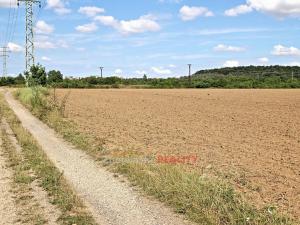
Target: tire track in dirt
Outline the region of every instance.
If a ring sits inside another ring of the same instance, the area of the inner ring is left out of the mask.
[[[19,219],[23,217],[21,215],[23,210],[27,207],[31,207],[35,205],[36,208],[43,217],[45,219],[44,224],[51,225],[58,225],[58,220],[62,212],[55,206],[50,203],[47,193],[41,186],[40,188],[39,180],[35,180],[30,184],[28,192],[29,196],[32,196],[32,199],[20,208],[18,206],[14,205],[15,210],[10,217]],[[22,161],[24,160],[22,153],[22,148],[19,144],[17,139],[10,126],[4,117],[0,122],[0,127],[3,129],[12,145],[12,151],[15,151]],[[13,180],[11,171],[5,171],[10,173],[10,180]],[[8,195],[6,200],[8,201],[12,197]],[[5,223],[3,224],[17,224],[15,223]],[[0,143],[0,151],[1,149],[1,141]],[[31,224],[30,220],[28,224]],[[33,176],[35,174],[30,174]],[[12,196],[15,198],[17,196]],[[0,218],[2,218],[1,216],[0,214]],[[8,170],[8,168],[5,169]],[[1,173],[2,176],[2,170]],[[5,204],[2,205],[5,206]]]
[[[3,224],[9,225],[10,224],[20,224],[16,222],[18,220],[16,207],[14,203],[14,196],[12,192],[12,184],[13,174],[11,170],[7,167],[6,159],[3,152],[2,145],[2,132],[0,129],[0,216],[1,220],[0,223]]]
[[[83,200],[93,215],[95,219],[99,224],[104,225],[175,225],[191,224],[157,201],[148,199],[135,192],[128,184],[120,182],[112,174],[101,167],[90,157],[80,150],[76,149],[61,138],[50,128],[36,118],[16,100],[12,97],[11,93],[7,92],[5,94],[6,100],[21,122],[24,128],[28,130],[39,143],[49,158],[56,166],[59,170],[63,172],[66,179],[73,187],[78,194]]]

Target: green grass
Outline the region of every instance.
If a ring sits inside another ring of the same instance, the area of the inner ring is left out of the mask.
[[[84,225],[95,224],[94,220],[86,210],[80,199],[76,195],[57,168],[52,163],[47,157],[41,148],[29,133],[22,126],[20,122],[9,108],[2,95],[0,95],[0,104],[1,106],[0,111],[1,115],[5,117],[12,129],[18,141],[22,148],[22,153],[24,156],[25,160],[20,167],[28,170],[32,170],[37,178],[41,181],[41,185],[47,192],[52,202],[51,203],[59,207],[62,212],[60,219],[61,224],[71,224]],[[30,178],[21,173],[16,176],[16,182],[27,183],[31,182]],[[29,96],[28,89],[25,89],[27,94],[22,98],[32,102]]]
[[[109,160],[109,167],[112,171],[126,175],[132,183],[142,188],[148,194],[155,197],[173,208],[178,213],[184,214],[186,218],[199,224],[208,225],[277,225],[297,224],[294,221],[277,213],[274,207],[270,206],[262,209],[258,209],[249,203],[239,194],[234,189],[227,181],[215,176],[204,176],[188,168],[171,165],[132,163],[129,162],[125,163]],[[52,109],[40,118],[49,125],[64,136],[67,140],[88,153],[97,159],[104,159],[110,156],[109,152],[104,151],[101,145],[101,141],[95,143],[93,137],[81,134],[74,124],[57,113],[56,109]],[[32,108],[28,103],[19,98],[28,108]],[[17,97],[22,95],[23,89],[18,91]],[[39,115],[39,113],[34,114]]]

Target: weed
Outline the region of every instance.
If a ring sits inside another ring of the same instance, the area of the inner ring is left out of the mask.
[[[201,176],[195,172],[189,172],[180,166],[141,164],[127,164],[117,164],[115,167],[117,172],[124,174],[133,182],[151,195],[166,203],[174,208],[176,212],[187,215],[186,216],[191,220],[200,224],[210,225],[223,224],[238,225],[247,224],[251,225],[266,224],[293,224],[288,218],[277,215],[275,210],[272,214],[266,209],[258,210],[249,204],[226,182],[218,178]]]

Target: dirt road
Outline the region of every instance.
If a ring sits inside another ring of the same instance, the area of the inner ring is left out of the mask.
[[[81,151],[74,148],[57,136],[54,131],[33,116],[20,103],[15,100],[9,92],[6,92],[5,97],[10,106],[22,123],[23,127],[27,129],[35,138],[41,146],[51,161],[56,165],[59,170],[63,171],[65,178],[73,187],[86,204],[98,223],[102,225],[168,225],[181,225],[189,223],[158,202],[141,196],[128,185],[117,180],[113,175],[97,165],[95,161]]]
[[[37,179],[30,183],[23,183],[16,182],[16,177],[25,176],[26,173],[22,172],[14,167],[7,167],[11,163],[16,166],[17,160],[24,160],[23,150],[11,128],[3,116],[0,120],[0,204],[0,217],[1,219],[0,224],[2,225],[34,224],[41,223],[49,225],[58,225],[58,221],[62,212],[55,206],[51,203],[46,191],[41,187],[38,179]],[[1,149],[2,139],[11,144],[2,147]],[[17,158],[11,157],[13,156],[8,154],[16,154]],[[33,173],[26,174],[34,177]]]
[[[6,157],[3,156],[4,153],[2,147],[2,133],[0,129],[0,217],[1,219],[0,224],[20,224],[15,221],[18,219],[16,206],[14,202],[14,196],[12,192],[12,186],[13,173],[7,166]]]

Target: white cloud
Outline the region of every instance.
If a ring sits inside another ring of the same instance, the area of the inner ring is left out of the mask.
[[[48,49],[63,48],[67,48],[69,47],[65,40],[57,39],[52,39],[48,36],[44,35],[37,35],[35,41],[35,47],[41,49]]]
[[[159,75],[168,75],[172,74],[172,71],[169,69],[165,69],[161,67],[152,67],[152,69],[151,67],[152,71]]]
[[[229,60],[227,61],[222,65],[225,67],[238,67],[240,65],[239,61],[233,60]]]
[[[143,33],[148,31],[153,32],[160,30],[160,26],[153,18],[148,15],[144,15],[146,16],[141,16],[140,18],[133,20],[123,20],[119,21],[113,17],[111,16],[98,16],[94,18],[96,22],[97,21],[106,26],[110,26],[119,31],[120,33],[125,34]]]
[[[150,31],[154,32],[160,30],[160,27],[158,23],[150,19],[144,18],[143,19],[142,17],[136,20],[123,21],[125,20],[120,21],[120,30],[121,32],[126,34],[135,33],[141,33],[145,32]]]
[[[251,0],[247,0],[249,6],[258,11],[260,11],[268,13],[280,18],[289,17],[299,17],[300,15],[300,1],[298,0]]]
[[[246,4],[237,6],[237,7],[225,11],[225,14],[229,16],[236,16],[239,14],[247,13],[252,11],[253,10],[259,11],[260,12],[267,13],[279,18],[292,17],[300,17],[300,1],[296,0],[247,0]]]
[[[44,56],[40,58],[44,61],[50,61],[52,60],[48,57]]]
[[[65,7],[65,2],[62,0],[47,0],[47,7],[45,8],[52,9],[58,14],[61,15],[67,14],[71,12],[71,10]]]
[[[120,69],[116,69],[114,73],[117,74],[122,74],[124,72]]]
[[[35,47],[41,49],[52,49],[56,48],[56,45],[53,43],[49,41],[36,41],[35,43]]]
[[[289,63],[289,66],[299,66],[300,68],[300,62],[293,62]]]
[[[251,12],[252,12],[253,8],[248,5],[240,5],[238,6],[233,8],[225,11],[225,15],[228,16],[238,16],[240,14],[245,14]]]
[[[265,57],[261,57],[263,58],[258,58],[258,61],[263,64],[265,64],[269,62],[269,58]]]
[[[215,15],[205,7],[190,7],[185,5],[180,9],[179,14],[182,20],[184,21],[188,21],[193,20],[200,16],[204,16],[207,17]]]
[[[138,70],[134,72],[138,75],[143,75],[147,74],[147,72],[143,70],[142,71]]]
[[[63,40],[58,40],[56,45],[63,48],[69,48],[69,46],[67,42]]]
[[[106,11],[102,8],[97,7],[93,6],[86,6],[84,7],[80,7],[78,11],[78,12],[86,15],[90,17],[93,17],[100,13],[104,13]]]
[[[9,7],[16,8],[17,6],[17,0],[0,0],[0,8],[11,8]]]
[[[82,33],[90,33],[96,31],[98,28],[95,23],[89,23],[91,24],[86,24],[78,26],[75,28],[76,30]]]
[[[172,64],[170,64],[169,67],[172,68],[176,68],[176,65]]]
[[[300,56],[300,49],[299,49],[295,47],[286,47],[282,45],[277,45],[273,47],[273,49],[272,54],[278,56]]]
[[[106,26],[111,26],[117,29],[119,24],[119,22],[112,16],[98,16],[94,18],[94,20],[99,22]]]
[[[221,44],[218,45],[214,47],[214,51],[218,51],[231,52],[240,52],[245,51],[245,48],[233,46]]]
[[[9,51],[14,52],[22,52],[23,51],[23,47],[17,44],[10,42],[7,44],[7,46],[9,50]]]
[[[41,20],[37,22],[35,28],[36,33],[41,34],[49,34],[53,32],[54,31],[54,27],[46,23],[45,21]]]

